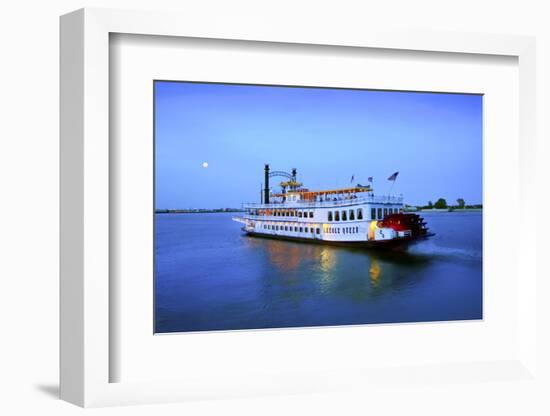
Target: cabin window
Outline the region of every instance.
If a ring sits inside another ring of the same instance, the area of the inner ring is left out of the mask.
[[[310,228],[311,233],[313,234],[314,232],[314,228]]]
[[[340,221],[340,216],[339,211],[335,211],[335,215],[334,220],[336,221]]]
[[[384,217],[387,216],[388,212],[388,209],[386,208],[384,208]]]
[[[376,219],[376,208],[371,208],[371,215],[370,219],[372,220]]]
[[[347,221],[347,211],[343,210],[342,213],[342,221]]]
[[[320,234],[320,229],[318,228],[316,228],[316,234]]]
[[[352,220],[350,221],[355,220],[354,210],[349,210],[349,219]]]
[[[362,220],[363,218],[363,212],[361,208],[357,209],[357,218],[358,220]]]
[[[299,230],[299,232],[303,232],[303,227],[300,227]]]
[[[309,214],[309,218],[313,218],[314,216],[314,215],[313,211],[310,211]]]
[[[382,208],[378,208],[377,211],[378,215],[378,219],[382,219]]]
[[[356,227],[356,233],[358,233],[358,227]]]
[[[328,211],[328,221],[333,221],[333,216],[332,211]]]
[[[298,231],[298,227],[295,226],[294,229],[295,233],[296,232]]]
[[[302,217],[302,212],[300,211],[298,211],[298,217],[302,218],[300,217]]]

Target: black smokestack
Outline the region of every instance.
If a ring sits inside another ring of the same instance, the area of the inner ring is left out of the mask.
[[[264,173],[265,174],[264,179],[264,186],[265,184],[264,193],[264,202],[265,204],[269,204],[269,175],[270,169],[269,164],[265,164]]]

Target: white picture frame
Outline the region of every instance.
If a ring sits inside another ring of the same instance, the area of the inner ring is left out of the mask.
[[[535,227],[529,227],[531,207],[536,205],[535,178],[535,42],[533,38],[503,35],[383,31],[375,29],[334,33],[322,28],[283,27],[263,21],[227,21],[221,18],[206,25],[185,15],[100,9],[83,9],[61,17],[61,341],[61,398],[81,406],[99,406],[187,400],[196,398],[249,396],[257,394],[270,394],[331,391],[342,388],[342,379],[349,378],[358,388],[410,375],[411,369],[398,370],[382,368],[363,373],[348,368],[336,369],[329,377],[320,378],[314,373],[298,376],[289,372],[259,380],[240,380],[233,374],[221,374],[215,379],[196,376],[183,381],[132,382],[112,382],[109,369],[116,357],[110,348],[110,311],[113,307],[109,277],[112,265],[110,254],[110,172],[113,168],[109,145],[109,38],[112,33],[298,44],[468,54],[517,56],[519,68],[519,208],[518,226],[525,228],[518,241],[518,263],[524,274],[517,295],[519,342],[517,358],[498,362],[481,362],[464,364],[442,363],[438,366],[417,366],[412,377],[421,380],[448,379],[478,382],[471,374],[476,371],[499,374],[518,381],[537,378],[536,348],[537,344],[536,255],[533,245],[537,238]]]

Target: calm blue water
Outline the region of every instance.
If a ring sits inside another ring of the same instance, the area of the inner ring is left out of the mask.
[[[156,332],[170,332],[382,323],[482,319],[482,213],[422,213],[435,237],[412,246],[407,253],[389,253],[247,237],[240,232],[240,224],[231,220],[232,214],[156,214]]]

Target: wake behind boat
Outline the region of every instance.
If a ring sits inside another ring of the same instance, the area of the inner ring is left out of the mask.
[[[297,170],[293,168],[292,173],[277,171],[272,172],[266,163],[265,170],[264,186],[261,203],[244,203],[245,215],[232,219],[243,224],[242,231],[251,236],[327,244],[362,247],[394,248],[406,246],[411,243],[432,236],[423,218],[416,214],[403,212],[403,196],[385,196],[375,195],[371,186],[358,185],[347,188],[313,191],[302,187],[302,183],[297,181]],[[280,183],[281,193],[272,194],[269,185],[269,179],[276,176],[283,177],[287,180]],[[394,181],[397,173],[388,178]]]

